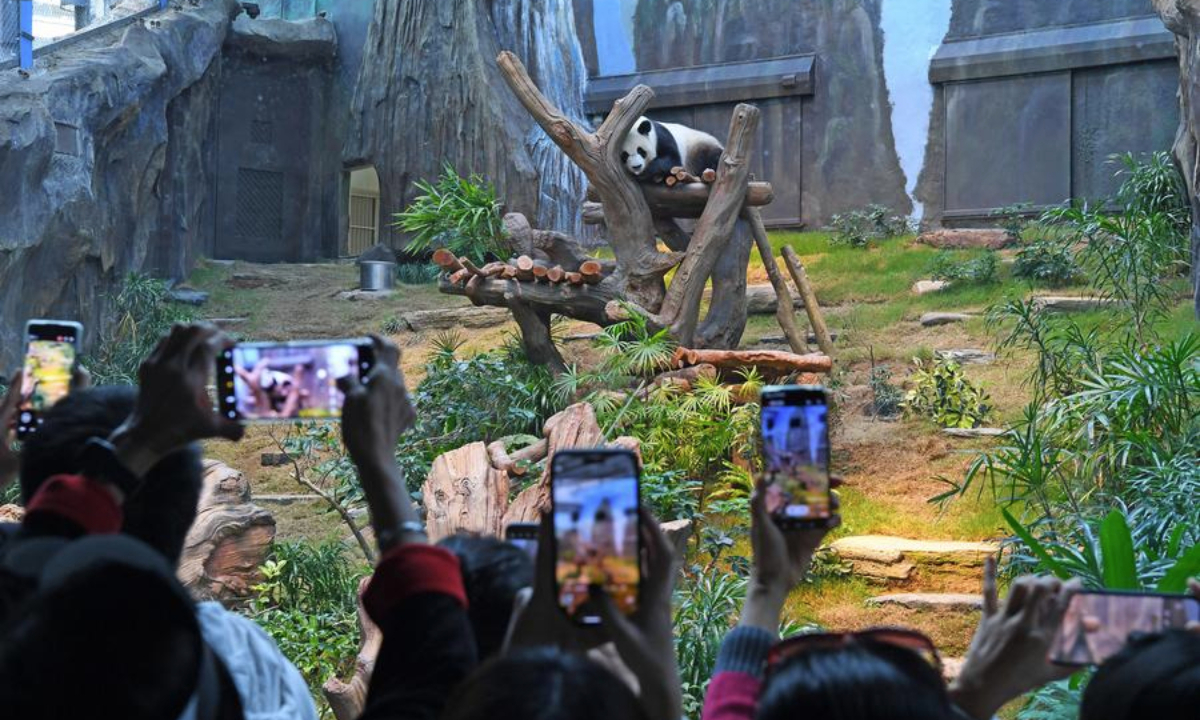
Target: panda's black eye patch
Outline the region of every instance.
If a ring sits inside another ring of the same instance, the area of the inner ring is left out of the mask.
[[[622,162],[623,162],[627,161],[629,157],[629,153],[627,152],[622,152],[621,154],[621,158]]]
[[[648,155],[647,151],[643,148],[638,148],[637,152],[642,158],[646,158]]]

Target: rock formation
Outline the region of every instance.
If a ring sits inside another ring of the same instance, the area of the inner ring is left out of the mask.
[[[1200,90],[1200,0],[1154,0],[1154,4],[1167,26],[1176,36],[1176,44],[1179,54],[1181,84],[1180,93],[1181,125],[1174,149],[1175,155],[1183,171],[1192,206],[1193,223],[1191,236],[1192,258],[1192,279],[1196,317],[1200,318],[1200,154],[1200,101],[1196,98]]]
[[[92,329],[104,318],[105,298],[128,271],[141,269],[175,277],[189,269],[194,258],[210,249],[214,232],[209,188],[215,172],[209,132],[216,109],[218,59],[237,5],[234,0],[211,0],[200,6],[161,14],[159,25],[135,24],[97,36],[40,65],[28,79],[11,70],[0,75],[0,176],[6,180],[0,199],[0,361],[7,367],[14,362],[21,348],[20,327],[25,318],[39,316],[77,317]]]

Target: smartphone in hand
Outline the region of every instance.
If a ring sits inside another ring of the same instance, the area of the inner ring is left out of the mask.
[[[766,506],[773,518],[783,527],[807,527],[825,525],[833,514],[833,499],[830,480],[828,413],[827,394],[823,388],[812,386],[768,386],[762,390],[760,423],[763,473],[766,481]]]
[[[1077,593],[1072,597],[1050,651],[1050,660],[1056,664],[1071,666],[1099,665],[1123,649],[1131,635],[1157,633],[1168,629],[1185,628],[1189,623],[1200,622],[1200,599],[1186,595],[1177,595],[1115,591],[1091,591]]]
[[[526,552],[530,557],[536,561],[538,544],[538,525],[533,523],[510,523],[505,530],[505,540]]]
[[[218,355],[216,374],[219,412],[224,416],[238,421],[340,420],[345,398],[336,383],[343,377],[365,377],[374,365],[374,351],[369,339],[335,341],[305,341],[278,343],[240,343]]]
[[[565,450],[555,453],[551,466],[551,479],[557,590],[560,606],[575,622],[585,625],[598,625],[602,620],[590,599],[589,586],[600,586],[612,598],[619,610],[626,614],[635,612],[639,605],[641,541],[639,509],[639,469],[636,456],[627,450],[598,449],[594,450]]]
[[[69,392],[83,331],[82,325],[78,322],[53,320],[30,320],[26,325],[26,348],[22,376],[11,381],[21,383],[21,400],[18,406],[17,419],[17,437],[24,437],[36,432],[44,421],[44,414]]]

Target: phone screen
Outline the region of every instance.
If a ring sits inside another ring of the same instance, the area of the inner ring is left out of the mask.
[[[44,420],[43,414],[69,393],[72,373],[76,362],[78,345],[81,333],[81,325],[72,322],[32,321],[27,326],[27,346],[21,381],[21,398],[17,420],[18,435],[25,435],[35,432]]]
[[[1058,664],[1078,666],[1101,664],[1121,650],[1126,644],[1131,634],[1148,634],[1174,628],[1183,628],[1192,622],[1200,622],[1200,600],[1187,596],[1144,594],[1083,592],[1072,597],[1050,652],[1050,660]]]
[[[763,469],[767,483],[767,510],[781,523],[801,523],[829,518],[833,512],[829,473],[828,407],[824,389],[801,386],[769,386],[763,390],[761,405],[761,432]]]
[[[350,376],[364,377],[373,364],[372,347],[364,341],[265,343],[239,344],[223,353],[218,359],[217,373],[220,411],[231,419],[263,421],[298,419],[340,420],[344,397],[336,385],[339,379]]]
[[[538,542],[538,528],[537,524],[521,523],[514,523],[506,526],[505,540],[524,551],[536,561]]]
[[[556,547],[556,574],[560,604],[568,615],[581,624],[600,624],[600,618],[589,601],[589,585],[601,585],[622,612],[628,614],[637,610],[640,584],[639,472],[636,457],[627,450],[561,451],[555,454],[551,467],[554,532]]]

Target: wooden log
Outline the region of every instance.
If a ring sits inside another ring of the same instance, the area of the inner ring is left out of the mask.
[[[508,213],[503,219],[509,245],[515,255],[526,255],[543,260],[552,265],[560,265],[570,271],[577,270],[580,264],[588,258],[588,254],[577,240],[569,235],[558,232],[533,228],[526,217],[519,213]]]
[[[721,370],[735,370],[750,367],[757,368],[766,375],[773,378],[796,373],[829,373],[832,369],[832,358],[823,354],[813,354],[799,355],[782,351],[760,350],[706,350],[681,347],[676,350],[671,364],[680,368],[702,364],[710,364]]]
[[[544,438],[528,446],[509,454],[514,463],[528,463],[535,464],[546,458],[549,450],[549,441]]]
[[[270,512],[250,502],[250,486],[242,473],[218,461],[205,459],[203,482],[196,518],[186,536],[177,571],[180,580],[197,599],[229,602],[250,597],[252,587],[262,581],[260,567],[265,560],[275,536],[276,524]]]
[[[701,175],[701,180],[703,183],[710,184],[715,182],[716,177],[716,173],[715,169],[705,169]]]
[[[583,275],[578,272],[570,272],[566,274],[566,281],[572,285],[578,286],[583,284],[584,280]]]
[[[809,348],[796,324],[794,310],[790,291],[777,264],[761,214],[757,208],[749,207],[743,210],[743,215],[747,220],[766,271],[776,296],[776,307],[775,314],[786,339],[793,352],[798,353],[806,353]]]
[[[711,185],[705,182],[680,184],[670,188],[659,184],[643,183],[639,185],[653,215],[657,217],[688,218],[698,218],[703,212],[712,190]],[[774,199],[773,188],[769,182],[749,182],[746,192],[744,206],[761,207],[770,204]],[[597,204],[590,207],[585,204],[585,221],[591,218],[591,224],[599,224],[604,221],[604,206],[595,192],[589,187],[586,200]],[[713,171],[713,182],[717,172]]]
[[[524,471],[518,469],[516,464],[508,454],[507,449],[503,440],[498,440],[486,446],[490,461],[493,467],[506,472],[510,475],[523,475]]]
[[[501,325],[512,320],[511,313],[504,307],[462,307],[404,313],[400,315],[400,319],[411,331],[418,332],[430,330],[460,328],[485,328]]]
[[[446,248],[441,248],[434,251],[432,258],[433,262],[447,272],[455,272],[464,268],[458,258]]]
[[[504,267],[500,277],[506,280],[517,278],[518,271],[516,267],[510,264]]]
[[[527,255],[523,255],[518,257],[515,263],[516,273],[516,277],[519,281],[528,282],[534,279],[533,271],[535,264],[534,259]]]
[[[471,275],[470,271],[464,268],[451,273],[448,277],[448,281],[453,284],[457,284],[461,283]]]
[[[789,271],[804,302],[804,306],[816,337],[818,346],[824,354],[832,358],[834,350],[833,342],[822,314],[814,291],[799,257],[791,246],[784,246],[782,253]]]
[[[668,371],[660,374],[653,379],[649,385],[650,389],[668,384],[676,385],[687,392],[694,388],[696,382],[702,378],[714,380],[718,377],[717,369],[714,365],[703,363],[676,370]]]
[[[705,287],[719,258],[730,241],[744,202],[749,175],[750,158],[761,115],[757,107],[740,103],[735,109],[730,125],[729,136],[721,159],[716,183],[712,186],[707,205],[696,226],[685,259],[676,272],[658,314],[661,324],[669,328],[673,337],[683,345],[692,344],[699,319],[701,301]]]
[[[505,263],[501,262],[492,262],[487,264],[480,269],[480,274],[486,277],[494,277],[502,275],[503,271],[507,267]]]
[[[485,278],[469,291],[461,284],[450,283],[445,277],[439,284],[439,290],[445,294],[468,296],[474,304],[502,307],[510,307],[510,301],[519,300],[551,312],[604,326],[617,322],[608,314],[609,303],[618,299],[618,286],[608,275],[593,285],[581,285],[517,282],[494,278]]]
[[[586,201],[582,207],[582,220],[585,225],[603,225],[605,221],[603,205],[601,203],[592,201]]]
[[[535,262],[532,272],[534,280],[541,282],[544,282],[548,280],[548,274],[549,268],[543,264]]]
[[[480,268],[472,261],[464,256],[459,258],[459,262],[463,268],[467,270],[472,275],[478,276],[483,274]]]
[[[562,449],[599,447],[603,444],[603,434],[597,422],[593,408],[588,403],[576,403],[546,421],[544,428],[547,442],[547,466],[539,481],[522,491],[509,507],[504,519],[505,525],[517,522],[538,522],[543,511],[549,509],[550,503],[549,469],[554,453]]]
[[[444,454],[436,459],[422,487],[422,494],[426,510],[426,526],[430,541],[434,542],[460,532],[502,537],[509,487],[508,473],[492,467],[486,446],[480,441]]]
[[[668,175],[664,180],[664,184],[668,187],[672,187],[676,186],[679,182],[678,178],[673,175]]]
[[[593,260],[589,260],[581,264],[579,272],[582,277],[584,282],[589,285],[594,285],[600,282],[603,277],[603,267],[600,262]]]
[[[360,582],[358,592],[357,611],[361,637],[360,648],[356,658],[355,671],[348,681],[332,678],[324,683],[322,692],[335,716],[336,720],[354,720],[360,716],[364,708],[369,684],[382,642],[382,632],[370,618],[363,605],[362,597],[371,578],[363,578]]]
[[[566,272],[561,266],[556,265],[548,269],[546,277],[549,282],[554,283],[560,283],[564,280]]]

